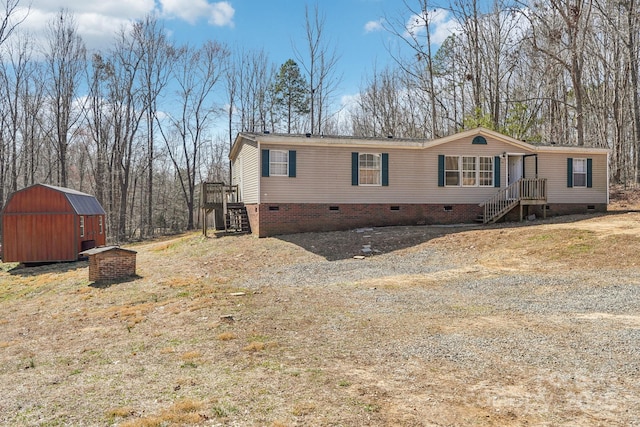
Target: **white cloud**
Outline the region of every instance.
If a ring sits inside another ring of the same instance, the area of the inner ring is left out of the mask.
[[[156,13],[163,17],[182,20],[194,24],[201,18],[211,25],[220,26],[233,26],[234,9],[228,1],[223,1],[210,3],[206,0],[51,0],[31,0],[28,18],[20,25],[19,29],[33,35],[37,44],[42,46],[46,45],[46,30],[51,22],[62,9],[68,10],[72,15],[78,27],[78,31],[89,49],[100,49],[112,45],[116,33],[121,29],[130,26],[133,21],[143,19],[147,14]],[[20,13],[26,13],[26,9],[22,9]]]
[[[374,32],[383,30],[383,19],[380,19],[376,21],[370,21],[365,24],[364,28],[366,33]]]
[[[355,94],[346,94],[342,96],[340,100],[341,110],[345,110],[349,111],[354,108],[357,107],[361,100],[361,96],[360,92]]]
[[[58,12],[62,9],[68,10],[76,15],[80,16],[86,14],[95,14],[124,19],[132,19],[140,18],[155,9],[155,0],[48,0],[32,0],[30,2],[32,11],[39,11],[43,13],[50,13],[54,14]]]
[[[431,43],[435,45],[440,45],[449,36],[454,33],[459,29],[459,25],[450,12],[444,9],[434,9],[429,11],[426,17],[429,23],[429,27],[431,32]],[[407,20],[405,36],[418,36],[426,33],[425,16],[414,15]]]
[[[176,17],[194,25],[199,19],[204,18],[212,25],[221,26],[233,26],[233,18],[235,11],[229,2],[225,1],[210,3],[206,0],[160,0],[162,8],[161,10],[162,14],[168,17]]]
[[[235,13],[234,9],[229,2],[223,1],[211,5],[212,9],[211,11],[211,15],[209,19],[209,23],[218,26],[229,26],[234,27],[233,18]]]

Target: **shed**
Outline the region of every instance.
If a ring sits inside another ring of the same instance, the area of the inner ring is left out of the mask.
[[[77,260],[81,251],[105,245],[106,241],[105,222],[105,211],[94,196],[71,189],[43,184],[37,184],[12,193],[1,213],[2,227],[2,261],[7,262],[19,262],[26,263],[72,261]]]
[[[121,248],[117,246],[107,246],[87,250],[82,252],[81,255],[87,256],[89,260],[89,280],[93,281],[110,280],[116,280],[136,275],[136,251]]]

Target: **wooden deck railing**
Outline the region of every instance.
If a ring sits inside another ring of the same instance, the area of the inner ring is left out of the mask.
[[[546,179],[540,178],[523,178],[502,189],[486,201],[481,204],[484,208],[483,223],[495,222],[516,206],[523,201],[545,201],[547,196],[546,191],[547,190]]]
[[[520,184],[520,200],[547,200],[547,180],[542,178],[537,178],[535,179],[522,179],[518,181]]]

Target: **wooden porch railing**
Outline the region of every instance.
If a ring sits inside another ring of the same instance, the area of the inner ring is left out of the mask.
[[[502,189],[486,201],[481,204],[484,208],[483,223],[494,223],[520,204],[536,204],[540,202],[545,202],[547,197],[546,191],[547,191],[546,179],[542,178],[523,178]]]

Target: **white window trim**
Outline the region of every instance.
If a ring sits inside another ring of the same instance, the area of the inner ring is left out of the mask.
[[[358,152],[358,186],[368,186],[377,187],[382,186],[382,153]],[[360,158],[364,155],[372,155],[377,157],[378,161],[378,175],[377,179],[378,183],[362,183],[361,180],[362,176],[361,171],[364,170],[370,170],[374,171],[377,170],[373,168],[369,169],[361,167]]]
[[[487,188],[494,187],[495,183],[495,156],[478,156],[478,170],[477,168],[478,186],[481,187]],[[481,168],[480,170],[481,161],[484,157],[490,160],[490,166],[491,164],[491,169],[483,172],[489,172],[491,175],[491,182],[488,184],[481,184]]]
[[[269,150],[269,176],[279,176],[288,177],[289,173],[289,150]],[[280,162],[274,161],[274,153],[283,153],[286,157],[286,162]],[[274,165],[282,165],[285,164],[285,171],[283,174],[274,172]]]
[[[574,158],[573,161],[572,170],[573,178],[572,176],[573,186],[575,188],[587,188],[587,173],[588,175],[587,168],[587,158]],[[584,185],[577,185],[576,182],[576,175],[583,175],[584,177]],[[584,172],[576,172],[576,166],[577,162],[582,162],[584,166]]]
[[[84,216],[80,216],[79,218],[80,232],[80,237],[84,237],[85,235],[85,220]]]
[[[462,187],[469,188],[478,187],[487,188],[495,186],[495,167],[494,162],[495,160],[493,156],[475,156],[453,155],[445,155],[445,187]],[[475,158],[475,183],[471,185],[467,184],[465,186],[464,181],[463,158]],[[447,172],[457,172],[450,169],[446,169],[446,157],[456,157],[458,160],[458,184],[456,185],[447,184]],[[491,172],[491,184],[480,184],[480,159],[484,158],[490,159],[491,165],[491,170],[486,172]]]
[[[478,170],[479,162],[477,156],[459,156],[460,176],[460,185],[463,187],[478,187]],[[474,169],[468,171],[464,169],[464,158],[470,158],[474,159]],[[465,176],[465,172],[473,172],[473,176],[474,182],[473,184],[464,184]]]
[[[98,217],[99,221],[99,234],[103,234],[103,217],[101,216]]]
[[[460,187],[462,183],[462,171],[461,156],[455,155],[445,155],[445,187]],[[457,170],[447,169],[447,161],[446,161],[448,157],[456,157],[457,159],[458,166]],[[447,174],[450,172],[457,172],[458,178],[458,184],[452,185],[454,184],[447,184]]]

